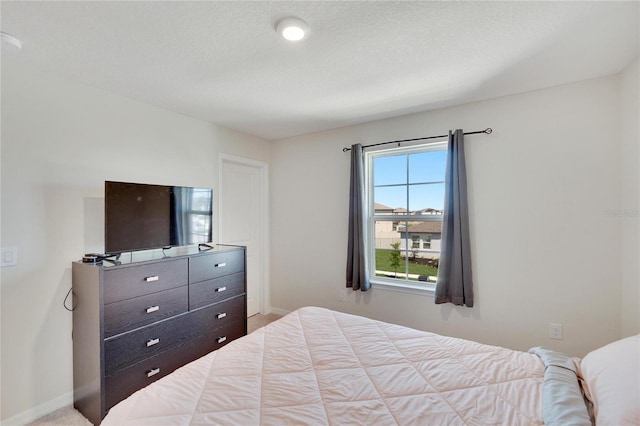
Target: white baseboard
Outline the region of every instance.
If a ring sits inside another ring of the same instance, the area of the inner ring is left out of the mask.
[[[279,315],[284,316],[290,313],[291,311],[286,310],[278,308],[271,306],[270,309],[270,313],[273,313]]]
[[[73,392],[70,392],[46,402],[10,418],[0,422],[1,426],[21,426],[27,424],[62,408],[70,406],[73,404]]]

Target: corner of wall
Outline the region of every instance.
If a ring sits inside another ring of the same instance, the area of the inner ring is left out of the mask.
[[[621,317],[621,338],[640,333],[640,267],[637,262],[640,257],[640,122],[640,62],[638,58],[621,72],[619,76],[620,112],[620,120],[621,136],[620,140],[621,186],[620,214],[615,217],[621,221],[622,286]]]

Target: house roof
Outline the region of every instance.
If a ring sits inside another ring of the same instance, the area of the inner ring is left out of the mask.
[[[434,222],[430,221],[428,222],[420,222],[409,226],[408,231],[410,233],[441,233],[442,222],[436,221]]]
[[[394,209],[385,205],[378,203],[374,203],[374,210],[378,211],[381,210],[385,210],[394,211]]]
[[[374,210],[377,211],[385,211],[392,212],[398,214],[404,214],[408,212],[406,209],[400,207],[396,208],[391,207],[384,205],[380,203],[374,203]]]
[[[429,207],[427,208],[425,208],[417,210],[416,212],[432,212],[441,213],[444,211],[441,209],[437,209]]]

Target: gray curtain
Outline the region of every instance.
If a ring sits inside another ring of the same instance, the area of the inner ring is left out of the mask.
[[[462,130],[458,129],[453,134],[449,130],[449,135],[445,183],[445,198],[440,260],[439,264],[435,297],[435,304],[450,303],[472,307],[474,302],[471,263],[471,254],[469,234],[469,226],[466,171],[464,149],[464,135]]]
[[[364,199],[364,172],[363,149],[361,144],[354,144],[351,148],[351,166],[349,212],[348,245],[346,276],[346,287],[350,287],[356,290],[367,291],[370,287],[366,264],[365,230],[366,226]]]

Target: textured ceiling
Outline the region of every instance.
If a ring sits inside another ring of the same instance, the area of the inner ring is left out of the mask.
[[[213,2],[166,1],[162,2],[1,2],[1,28],[23,40],[23,50],[18,54],[3,50],[3,60],[20,61],[112,92],[267,139],[277,139],[550,86],[616,73],[639,55],[639,2],[393,2],[389,1]],[[279,38],[273,27],[277,20],[290,14],[306,20],[312,29],[309,37],[297,45]]]

